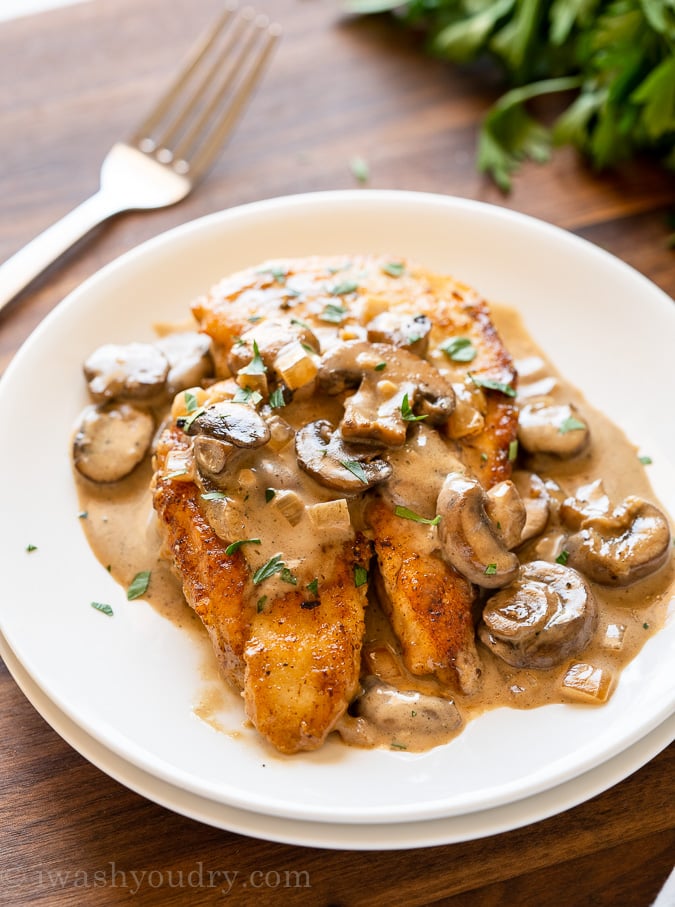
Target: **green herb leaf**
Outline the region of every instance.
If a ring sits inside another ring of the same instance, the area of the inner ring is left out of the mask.
[[[368,478],[362,465],[357,461],[343,461],[339,461],[342,466],[348,470],[358,479],[364,484],[368,485]]]
[[[518,440],[514,439],[509,443],[508,454],[508,461],[513,462],[517,459],[518,451]]]
[[[226,493],[219,491],[212,491],[201,494],[201,499],[208,501],[215,501],[222,500],[226,498]]]
[[[390,744],[391,748],[402,750],[407,750],[407,745],[392,741]]]
[[[368,583],[368,573],[367,569],[360,565],[355,565],[354,570],[354,584],[356,588],[358,588]]]
[[[272,277],[278,282],[283,284],[285,282],[288,272],[284,267],[272,265],[272,266],[263,268],[258,270],[258,273],[262,275],[269,275]]]
[[[653,463],[653,461],[651,457],[647,455],[644,455],[639,457],[639,462],[643,465],[649,465]]]
[[[177,426],[182,429],[186,433],[188,433],[191,426],[198,417],[205,412],[206,407],[200,405],[186,416],[178,417],[176,421]]]
[[[359,284],[352,280],[345,280],[334,285],[329,289],[329,293],[334,296],[341,296],[350,294],[358,290]]]
[[[286,404],[284,398],[283,390],[281,387],[277,387],[270,395],[269,401],[271,408],[275,409],[285,407]]]
[[[108,616],[113,616],[113,611],[112,607],[108,604],[102,603],[95,601],[90,602],[90,606],[96,610]]]
[[[263,400],[262,394],[247,387],[243,388],[239,387],[235,393],[234,397],[232,398],[232,402],[237,403],[250,404],[255,406]]]
[[[488,576],[492,576],[497,574],[497,567],[496,563],[489,563],[486,567],[484,573]]]
[[[260,375],[266,373],[267,369],[262,359],[257,342],[254,339],[253,344],[253,357],[247,365],[239,370],[239,374],[252,375]]]
[[[587,429],[585,423],[579,420],[574,417],[570,416],[563,421],[558,428],[558,432],[561,434],[565,434],[571,431]]]
[[[198,407],[198,402],[196,396],[190,391],[186,390],[184,393],[184,401],[186,410],[188,414],[194,412]]]
[[[498,391],[510,397],[516,397],[516,390],[509,384],[502,383],[492,379],[482,377],[470,372],[468,374],[471,380],[476,386]]]
[[[266,563],[256,570],[253,576],[253,581],[254,585],[257,585],[275,574],[280,572],[286,568],[280,553],[270,558]]]
[[[34,545],[30,543],[26,546],[26,552],[31,553],[39,549]]]
[[[354,156],[350,159],[349,166],[352,174],[358,182],[364,183],[368,181],[370,174],[369,164],[366,159],[360,156]]]
[[[262,612],[267,601],[268,597],[267,595],[262,595],[257,601],[256,606],[256,610],[258,614]]]
[[[151,576],[151,571],[141,571],[135,575],[135,576],[127,590],[127,600],[134,600],[144,595],[148,588]]]
[[[464,337],[455,337],[448,341],[441,349],[451,360],[458,362],[471,362],[477,356],[477,351],[470,338]]]
[[[328,303],[318,317],[321,321],[338,324],[342,322],[347,313],[347,309],[339,304],[332,303]]]
[[[297,585],[297,579],[290,569],[284,566],[280,573],[280,579],[283,581],[292,585]]]
[[[407,392],[402,399],[401,408],[401,414],[404,421],[421,421],[429,417],[427,414],[419,415],[415,415],[410,406],[408,395]]]
[[[383,361],[378,363],[378,364],[374,366],[374,371],[380,372],[386,369],[387,363]]]
[[[238,551],[243,545],[249,544],[253,544],[260,545],[262,540],[258,538],[249,538],[235,541],[226,547],[225,551],[226,555],[231,555]]]
[[[396,262],[392,261],[387,263],[382,266],[382,271],[392,277],[401,277],[405,272],[406,268],[404,262]]]
[[[437,515],[431,519],[424,518],[406,507],[398,505],[395,508],[395,515],[419,523],[436,526],[441,522],[441,516]]]
[[[564,548],[556,558],[556,563],[564,566],[568,563],[569,557],[569,552]]]
[[[307,590],[314,596],[318,595],[318,577],[312,580],[311,582],[306,585]]]

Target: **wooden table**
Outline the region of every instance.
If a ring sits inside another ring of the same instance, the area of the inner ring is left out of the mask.
[[[171,813],[120,786],[76,754],[32,709],[3,666],[0,672],[0,792],[3,820],[0,832],[0,900],[21,903],[115,905],[132,901],[145,904],[268,903],[327,905],[525,905],[553,907],[568,903],[637,907],[650,904],[673,865],[675,837],[674,745],[615,788],[564,814],[519,830],[472,842],[398,852],[335,851],[280,845],[217,830]],[[640,270],[673,296],[675,292],[675,257],[668,245],[667,209],[675,204],[674,180],[645,161],[598,178],[570,151],[560,151],[547,167],[526,166],[507,198],[473,168],[478,120],[494,98],[494,84],[423,57],[412,38],[383,19],[348,22],[330,0],[268,0],[268,9],[284,26],[285,36],[266,81],[207,183],[180,206],[151,214],[126,215],[98,230],[0,316],[0,372],[42,317],[87,276],[124,251],[170,227],[211,211],[256,199],[304,191],[355,187],[349,159],[360,154],[370,165],[369,187],[433,191],[487,201],[543,218],[597,243]],[[0,261],[97,187],[99,161],[110,144],[134,123],[168,78],[192,39],[216,16],[218,0],[92,0],[88,3],[0,24]],[[198,867],[238,873],[229,895],[199,884]],[[137,891],[111,876],[111,862],[118,871],[148,871]]]

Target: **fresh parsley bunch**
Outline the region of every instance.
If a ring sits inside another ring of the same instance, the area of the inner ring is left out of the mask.
[[[548,159],[552,145],[572,144],[589,157],[595,167],[602,169],[643,151],[657,155],[668,168],[675,170],[675,0],[407,0],[346,0],[350,13],[394,12],[405,25],[425,30],[430,52],[461,65],[487,55],[501,65],[510,88],[494,105],[483,122],[479,140],[478,168],[490,174],[504,191],[510,190],[512,173],[526,157],[541,162]],[[526,110],[528,100],[556,92],[569,92],[569,104],[549,129]]]

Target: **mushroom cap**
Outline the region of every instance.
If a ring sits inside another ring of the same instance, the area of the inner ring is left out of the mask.
[[[130,474],[146,455],[149,449],[154,431],[154,421],[150,413],[125,403],[86,407],[81,415],[80,422],[73,440],[73,463],[81,475],[97,483],[110,483],[118,481]]]
[[[297,432],[295,442],[297,459],[299,466],[321,484],[329,488],[352,494],[358,494],[388,479],[392,473],[392,466],[378,456],[378,452],[371,448],[365,450],[345,443],[331,423],[326,420],[319,420],[308,424]]]
[[[581,453],[589,444],[590,434],[587,424],[581,419],[578,411],[573,404],[559,404],[554,402],[552,398],[545,398],[526,402],[520,407],[518,429],[518,439],[524,450],[532,454],[540,453],[548,454],[564,459],[573,457]]]
[[[594,581],[604,585],[615,586],[628,585],[661,568],[668,558],[671,548],[671,533],[667,518],[658,507],[638,497],[630,496],[621,505],[608,514],[589,517],[581,522],[579,530],[568,538],[565,545],[569,555],[568,562]]]
[[[537,474],[523,470],[515,470],[512,475],[512,480],[518,490],[525,508],[526,520],[520,536],[520,543],[524,542],[542,533],[548,524],[551,510],[550,496],[545,483]]]
[[[270,429],[266,422],[254,408],[244,403],[235,403],[228,400],[214,403],[208,406],[190,421],[187,433],[191,435],[206,435],[212,438],[229,443],[239,448],[257,448],[267,443],[270,438]]]
[[[460,573],[470,581],[484,588],[497,588],[511,582],[517,574],[519,566],[518,557],[508,549],[502,533],[489,514],[487,495],[476,478],[461,472],[450,472],[445,480],[438,497],[437,512],[441,517],[438,527],[438,534],[443,557]]]
[[[211,376],[214,368],[211,353],[211,339],[205,334],[194,331],[182,331],[168,334],[157,341],[156,346],[169,362],[169,371],[167,377],[167,388],[169,395],[174,395],[180,391],[200,384],[204,378]]]
[[[589,642],[597,624],[597,605],[591,589],[582,575],[570,567],[544,561],[535,561],[522,565],[515,580],[487,600],[478,632],[480,640],[505,662],[516,667],[547,668],[560,663],[569,656],[582,650]]]
[[[386,343],[398,348],[405,349],[420,357],[426,355],[429,343],[429,337],[432,325],[431,320],[425,314],[413,315],[392,311],[384,311],[375,316],[366,326],[367,334],[367,340],[372,343]]]
[[[134,401],[148,400],[164,391],[169,370],[169,360],[155,345],[135,342],[124,345],[105,344],[94,351],[82,365],[92,398],[98,402],[106,402],[115,399]]]

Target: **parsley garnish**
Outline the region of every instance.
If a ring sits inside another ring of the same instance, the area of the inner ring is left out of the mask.
[[[390,745],[392,747],[391,748],[403,750],[407,750],[407,745],[392,741]]]
[[[239,387],[235,393],[234,397],[232,398],[232,402],[256,405],[263,399],[262,394],[247,387]]]
[[[253,576],[253,581],[254,585],[257,585],[275,574],[280,572],[285,569],[285,565],[281,558],[283,557],[280,553],[270,558],[266,563],[256,570]]]
[[[234,542],[227,546],[225,550],[226,555],[231,555],[238,551],[243,545],[248,544],[252,544],[261,545],[261,539],[257,538],[250,538],[248,539],[244,539],[238,540]]]
[[[272,409],[280,408],[284,407],[286,404],[284,399],[283,390],[281,387],[277,387],[271,394],[269,400],[270,405]]]
[[[560,434],[565,434],[571,431],[587,429],[585,423],[572,416],[565,419],[560,425],[558,429]]]
[[[639,457],[639,462],[643,465],[649,465],[653,463],[653,461],[651,457],[647,455],[644,455]]]
[[[222,500],[226,498],[226,494],[220,491],[212,491],[201,494],[201,498],[206,501],[213,501]]]
[[[318,577],[312,580],[311,582],[306,585],[307,590],[313,595],[318,595]]]
[[[509,443],[508,452],[508,461],[513,462],[517,459],[518,451],[518,440],[514,439]]]
[[[151,571],[143,571],[136,574],[127,590],[127,599],[132,600],[136,599],[144,595],[147,590],[150,581]]]
[[[368,582],[368,571],[363,566],[359,565],[355,565],[354,570],[354,586],[358,588],[364,585]]]
[[[112,607],[108,604],[107,604],[94,601],[90,602],[90,606],[100,612],[109,616],[113,616],[113,611]]]
[[[257,342],[254,339],[253,344],[253,357],[247,365],[239,370],[239,374],[252,375],[260,375],[266,373],[267,369],[262,359]]]
[[[455,337],[448,341],[441,349],[451,360],[458,362],[471,362],[477,356],[477,351],[470,339],[466,337]]]
[[[395,515],[419,523],[436,526],[441,522],[441,515],[436,515],[434,518],[430,519],[425,518],[417,514],[408,508],[403,506],[397,505],[395,508]]]
[[[196,419],[205,412],[206,407],[202,406],[199,406],[188,414],[190,415],[178,417],[176,421],[177,426],[182,429],[186,433],[188,433],[190,428]]]
[[[184,393],[184,401],[186,410],[188,414],[194,412],[198,407],[198,402],[196,396],[190,391],[186,390]]]
[[[374,366],[374,371],[380,372],[386,369],[387,363],[383,361],[378,363],[378,364]]]
[[[556,563],[564,566],[568,563],[569,557],[569,552],[564,548],[556,558]]]
[[[403,397],[401,405],[401,414],[404,421],[420,421],[428,418],[428,414],[416,415],[414,413],[410,406],[408,395],[406,392]]]
[[[388,275],[392,277],[398,277],[402,276],[405,272],[405,264],[402,262],[388,262],[382,266],[382,271]]]
[[[359,285],[356,281],[346,280],[333,285],[329,290],[330,295],[337,296],[343,296],[354,292],[358,290]]]
[[[297,579],[292,573],[289,568],[284,566],[280,573],[280,579],[283,581],[292,585],[297,585]]]
[[[485,569],[484,574],[488,576],[492,576],[497,574],[497,567],[496,563],[489,563]]]
[[[362,465],[357,461],[348,460],[344,461],[340,460],[340,465],[341,465],[348,470],[358,479],[363,483],[367,485],[368,483],[368,478]]]
[[[278,266],[272,266],[260,269],[257,273],[264,275],[268,274],[281,284],[285,283],[288,272],[285,268]]]
[[[350,169],[353,175],[359,182],[364,183],[368,181],[370,173],[368,161],[360,156],[355,156],[351,158],[349,163]]]
[[[87,519],[88,517],[88,511],[85,510],[78,513],[78,518],[81,519]]]
[[[26,552],[31,553],[37,550],[37,546],[34,545],[30,543],[26,546]]]
[[[468,374],[475,386],[498,391],[510,397],[516,397],[516,391],[510,384],[506,384],[489,378],[484,378],[469,372]]]
[[[258,614],[262,612],[267,601],[268,597],[267,595],[262,595],[257,601],[256,606],[256,610]]]
[[[347,309],[339,304],[328,303],[318,317],[321,321],[338,324],[342,322],[347,313]]]

